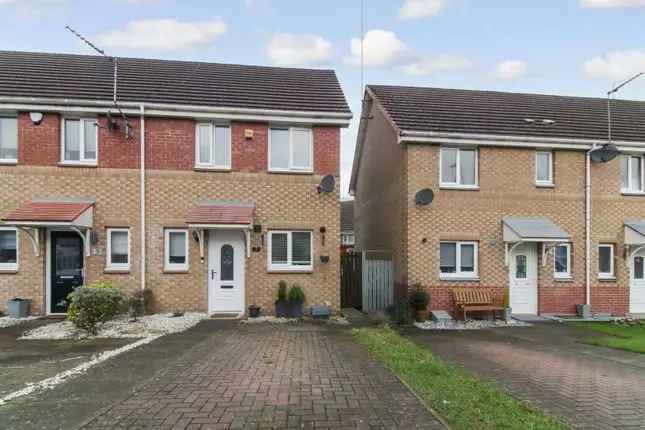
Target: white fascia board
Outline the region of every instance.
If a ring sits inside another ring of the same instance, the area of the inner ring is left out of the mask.
[[[538,148],[554,148],[580,150],[591,150],[594,146],[605,141],[601,140],[556,138],[547,138],[528,136],[491,135],[477,134],[454,133],[432,132],[422,132],[403,130],[399,137],[399,143],[418,143],[493,146],[525,147]],[[623,141],[612,141],[618,146],[620,150],[629,151],[645,151],[645,142]]]

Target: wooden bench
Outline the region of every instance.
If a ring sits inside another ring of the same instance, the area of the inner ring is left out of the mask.
[[[463,289],[457,289],[453,290],[453,299],[458,310],[463,312],[464,321],[467,317],[467,312],[478,311],[488,311],[492,312],[493,316],[496,311],[504,311],[504,306],[495,305],[493,297],[494,295],[492,291],[487,289],[473,288],[465,288]]]

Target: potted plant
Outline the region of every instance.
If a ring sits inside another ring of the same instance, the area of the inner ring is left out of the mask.
[[[287,283],[283,280],[281,280],[278,285],[278,297],[275,303],[275,311],[276,317],[281,318],[285,318],[289,316],[289,303],[287,299]]]
[[[290,289],[288,294],[290,313],[291,318],[301,318],[303,315],[303,305],[305,297],[304,293],[301,287],[297,285],[293,285]]]
[[[249,314],[250,318],[258,318],[260,315],[261,307],[254,304],[250,306],[249,307]]]
[[[409,299],[410,305],[415,312],[416,313],[415,317],[417,322],[425,322],[428,318],[429,313],[428,308],[430,297],[420,284],[414,284],[414,290]]]
[[[511,321],[512,317],[512,308],[510,307],[510,303],[509,290],[507,289],[504,294],[504,300],[503,304],[504,310],[504,320],[507,324]]]

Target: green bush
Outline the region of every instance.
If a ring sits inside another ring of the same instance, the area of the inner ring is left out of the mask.
[[[109,283],[101,282],[78,288],[68,295],[68,300],[70,303],[67,314],[68,319],[77,327],[86,331],[93,335],[97,335],[97,324],[105,322],[124,311],[124,308],[127,303],[125,296],[119,289],[115,288]]]
[[[288,298],[290,302],[299,303],[303,303],[305,299],[305,295],[301,287],[297,285],[294,284],[290,289],[289,291]]]
[[[398,301],[386,308],[386,312],[392,323],[399,325],[405,325],[410,324],[412,320],[411,315],[411,310],[410,305],[408,301],[404,299]]]
[[[287,283],[283,280],[281,280],[278,284],[278,298],[277,300],[282,302],[287,300]]]
[[[410,307],[415,310],[420,311],[426,310],[428,306],[430,299],[429,295],[423,288],[420,284],[414,284],[414,290],[411,294],[409,300]]]

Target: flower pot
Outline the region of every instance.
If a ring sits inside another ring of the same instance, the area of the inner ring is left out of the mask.
[[[301,318],[303,315],[303,303],[301,302],[289,302],[290,311],[289,313],[291,318]]]
[[[258,306],[250,306],[249,309],[249,314],[250,318],[258,318],[260,315],[261,308]]]
[[[419,322],[424,322],[428,319],[429,313],[430,312],[426,309],[422,310],[416,310],[415,317],[416,321]]]
[[[276,317],[281,318],[285,318],[289,317],[290,311],[290,309],[289,302],[285,300],[279,300],[275,302],[275,311]]]
[[[10,317],[17,318],[25,318],[29,316],[29,312],[30,308],[31,300],[25,299],[15,298],[7,301],[8,313]]]

